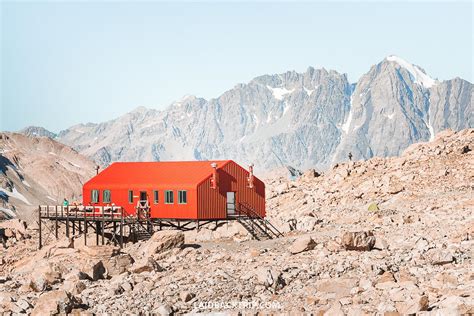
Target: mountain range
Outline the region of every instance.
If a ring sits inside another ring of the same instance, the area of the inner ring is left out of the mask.
[[[305,73],[290,71],[280,74],[260,76],[245,84],[239,84],[216,98],[208,100],[189,95],[162,110],[140,107],[122,116],[103,123],[90,123],[76,125],[55,134],[38,127],[30,127],[22,131],[26,134],[53,137],[102,165],[107,165],[114,161],[146,161],[181,160],[232,159],[242,164],[255,163],[258,173],[289,165],[301,169],[313,167],[323,170],[333,164],[347,159],[349,152],[355,160],[366,159],[376,156],[396,156],[411,144],[430,140],[439,132],[448,128],[455,130],[474,127],[472,83],[459,78],[441,81],[432,78],[420,67],[412,64],[396,56],[390,56],[373,66],[355,83],[349,82],[347,75],[332,70],[308,68]]]

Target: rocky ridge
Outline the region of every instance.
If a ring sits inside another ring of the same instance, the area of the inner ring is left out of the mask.
[[[102,165],[107,165],[114,161],[143,161],[232,159],[243,165],[253,162],[257,165],[256,172],[260,174],[287,165],[303,170],[311,167],[323,170],[338,162],[346,160],[350,151],[355,159],[368,159],[376,156],[383,157],[399,155],[411,144],[432,139],[440,131],[450,128],[456,130],[474,127],[472,84],[459,78],[442,81],[433,79],[421,68],[395,56],[389,56],[374,66],[355,83],[350,82],[345,74],[332,70],[308,68],[305,72],[290,71],[280,74],[260,76],[245,84],[239,84],[215,98],[208,100],[188,95],[162,111],[141,107],[116,119],[101,123],[80,124],[61,131],[56,139],[68,145]]]

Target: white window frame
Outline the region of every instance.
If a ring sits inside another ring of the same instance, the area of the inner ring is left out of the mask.
[[[174,204],[174,191],[172,190],[166,190],[165,193],[165,204]],[[171,202],[169,202],[168,195],[170,192],[171,194]]]
[[[103,194],[102,199],[103,203],[111,203],[111,190],[103,190]],[[108,200],[106,200],[106,192],[108,192]]]
[[[178,193],[178,204],[187,204],[187,190],[179,190]],[[183,192],[184,194],[184,202],[182,201],[183,199]]]
[[[100,190],[94,189],[92,190],[91,191],[91,203],[99,203],[100,197]],[[97,198],[94,198],[95,197]]]

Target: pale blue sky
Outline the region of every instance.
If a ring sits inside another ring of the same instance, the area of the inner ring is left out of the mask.
[[[471,1],[459,3],[448,2],[390,3],[364,2],[272,3],[185,3],[131,2],[107,3],[79,2],[75,3],[53,2],[5,2],[0,0],[1,20],[1,95],[0,130],[17,130],[28,125],[39,125],[56,132],[77,123],[99,122],[114,118],[140,106],[163,108],[188,93],[207,98],[215,97],[240,82],[247,82],[256,76],[268,73],[278,73],[290,70],[305,71],[308,66],[323,67],[347,73],[352,83],[387,55],[395,54],[423,67],[431,76],[441,79],[449,79],[458,76],[473,82],[473,6]]]

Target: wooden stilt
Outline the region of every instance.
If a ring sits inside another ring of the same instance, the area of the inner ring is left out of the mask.
[[[69,206],[66,206],[66,236],[67,238],[71,237],[69,235]]]
[[[117,239],[116,241],[117,233],[116,221],[114,221],[113,224],[113,232],[114,246],[118,245],[117,244]]]
[[[121,209],[121,213],[120,230],[120,248],[123,248],[123,226],[124,222],[123,215],[123,209]]]
[[[102,245],[106,244],[105,243],[105,222],[103,217],[101,227],[102,241]]]
[[[43,248],[42,247],[42,227],[41,210],[41,206],[39,206],[38,211],[38,219],[39,235],[39,249]]]
[[[58,215],[58,208],[59,207],[55,206],[55,213],[56,211],[55,218],[55,238],[58,239],[58,219],[57,221]]]
[[[88,230],[87,219],[87,215],[84,215],[84,245],[87,245],[87,234]]]
[[[95,222],[96,226],[95,228],[96,238],[96,245],[99,245],[99,225],[100,225],[98,221]]]

